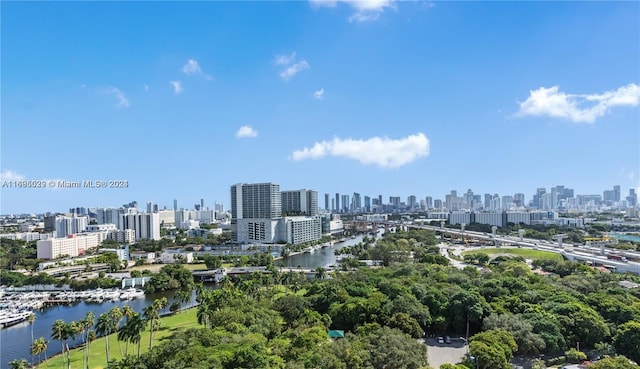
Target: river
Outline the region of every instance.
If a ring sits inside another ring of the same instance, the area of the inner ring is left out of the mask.
[[[51,339],[51,328],[56,319],[61,319],[67,322],[83,319],[88,311],[92,311],[97,319],[99,315],[116,306],[130,305],[134,311],[141,313],[144,308],[159,297],[166,296],[169,302],[169,307],[173,301],[173,291],[165,293],[148,294],[143,298],[127,301],[97,303],[79,302],[69,305],[61,305],[50,307],[42,311],[35,311],[36,317],[33,327],[33,339],[43,337],[48,341],[47,358],[61,352],[61,342]],[[26,321],[19,324],[0,330],[0,369],[8,368],[8,363],[13,360],[23,358],[31,362],[30,348],[31,340],[31,325]],[[344,242],[338,243],[333,246],[319,249],[312,253],[306,253],[291,256],[288,260],[279,260],[286,266],[312,268],[337,264],[334,251],[343,247],[353,245],[362,241],[362,235],[352,239],[348,239]],[[194,305],[195,291],[192,295],[192,301],[181,306],[186,307]],[[168,307],[160,313],[169,312]],[[80,343],[79,338],[76,343]]]

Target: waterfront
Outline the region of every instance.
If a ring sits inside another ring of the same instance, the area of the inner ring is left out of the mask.
[[[66,322],[83,319],[88,311],[92,311],[96,317],[115,306],[123,306],[128,305],[132,307],[134,311],[140,312],[155,299],[166,295],[170,306],[173,299],[174,291],[165,293],[148,294],[143,298],[127,301],[95,303],[82,301],[68,305],[57,305],[41,311],[34,310],[36,317],[33,328],[34,339],[42,337],[49,341],[46,353],[48,358],[58,353],[61,349],[60,342],[51,339],[51,328],[56,319],[62,319]],[[31,357],[29,351],[31,340],[31,327],[27,320],[16,325],[0,330],[0,368],[7,368],[9,362],[15,359],[26,358],[30,363]],[[344,242],[337,243],[332,246],[318,249],[311,253],[305,253],[292,256],[287,260],[279,260],[286,266],[312,268],[337,264],[334,251],[343,247],[355,244],[362,241],[362,235],[352,239],[348,239]],[[181,306],[186,307],[195,305],[195,291],[190,302]],[[170,312],[167,307],[162,313]],[[215,288],[215,285],[207,285],[211,288]],[[81,343],[79,339],[74,344]]]

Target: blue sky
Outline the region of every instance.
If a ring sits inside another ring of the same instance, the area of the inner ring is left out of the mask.
[[[522,191],[529,200],[536,188],[563,184],[581,193],[599,193],[620,183],[624,193],[640,185],[640,4],[636,2],[380,2],[68,2],[64,3],[2,2],[1,46],[1,158],[2,180],[128,180],[127,189],[26,189],[2,188],[0,213],[64,211],[71,207],[116,206],[134,200],[170,206],[175,197],[186,208],[204,198],[206,205],[229,202],[229,185],[240,182],[276,182],[284,189],[313,188],[320,193],[322,207],[324,192],[371,195],[443,198],[451,189],[507,195]]]

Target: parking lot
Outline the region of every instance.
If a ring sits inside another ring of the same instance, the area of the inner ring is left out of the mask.
[[[431,337],[426,339],[427,352],[429,365],[434,368],[439,368],[439,366],[445,363],[449,363],[454,364],[460,362],[467,351],[467,347],[462,340],[453,337],[450,344],[442,343],[438,343],[435,337]]]

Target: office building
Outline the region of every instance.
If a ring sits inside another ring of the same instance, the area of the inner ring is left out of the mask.
[[[327,193],[325,193],[324,198],[324,207],[325,211],[329,211],[330,210],[329,203],[329,194]]]
[[[335,195],[335,204],[334,211],[339,213],[341,208],[340,207],[340,195],[341,194],[337,193]]]

